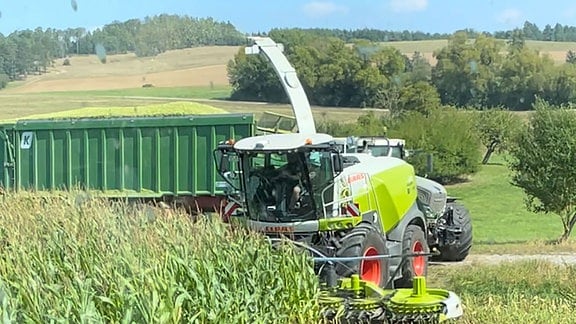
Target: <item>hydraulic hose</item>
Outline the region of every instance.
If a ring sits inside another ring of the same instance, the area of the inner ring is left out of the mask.
[[[417,253],[411,253],[394,255],[390,254],[378,255],[366,256],[344,257],[329,257],[325,255],[321,252],[314,248],[304,243],[295,241],[291,241],[290,243],[308,250],[314,254],[319,256],[311,258],[316,262],[332,263],[335,262],[345,262],[363,260],[385,259],[398,258],[412,257],[423,256],[432,256],[436,254],[432,253],[425,253],[421,252]],[[282,242],[282,239],[274,238],[269,238],[269,242]]]

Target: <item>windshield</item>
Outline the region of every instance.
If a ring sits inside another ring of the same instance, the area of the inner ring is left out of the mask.
[[[371,153],[371,155],[376,156],[388,156],[390,149],[390,147],[388,146],[369,146],[368,149]]]
[[[245,154],[242,159],[243,169],[245,180],[246,196],[250,218],[268,221],[286,221],[309,220],[317,219],[321,214],[322,190],[329,184],[333,177],[333,172],[331,152],[320,152],[294,153],[263,153]]]
[[[402,147],[400,146],[368,146],[368,150],[372,156],[389,156],[398,158],[402,158]]]

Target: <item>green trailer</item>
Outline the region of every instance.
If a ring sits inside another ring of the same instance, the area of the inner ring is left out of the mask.
[[[0,178],[0,189],[7,191],[33,191],[40,192],[77,189],[97,191],[102,195],[112,198],[130,198],[182,203],[193,208],[200,208],[205,211],[219,208],[224,192],[218,185],[222,181],[215,168],[212,152],[220,142],[232,138],[237,139],[254,136],[256,129],[254,114],[212,114],[200,115],[133,117],[24,120],[9,124],[0,125],[0,164],[2,171]]]

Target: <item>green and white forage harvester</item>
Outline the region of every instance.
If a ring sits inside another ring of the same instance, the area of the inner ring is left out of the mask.
[[[441,289],[427,289],[426,280],[429,257],[447,261],[458,261],[465,258],[471,246],[471,223],[467,210],[447,196],[446,190],[438,183],[415,175],[414,167],[400,158],[359,153],[342,153],[335,138],[327,134],[317,133],[309,103],[294,69],[283,54],[283,46],[268,38],[254,37],[254,45],[245,49],[248,54],[264,54],[273,65],[291,101],[298,128],[298,133],[261,135],[223,143],[213,153],[220,174],[228,184],[228,202],[222,214],[231,223],[265,233],[273,244],[290,239],[296,246],[307,250],[313,259],[322,287],[320,302],[324,309],[323,316],[328,320],[381,322],[434,322],[462,317],[463,311],[460,299],[454,292]]]

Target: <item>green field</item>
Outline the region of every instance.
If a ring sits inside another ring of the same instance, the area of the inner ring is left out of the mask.
[[[176,98],[180,99],[185,98],[212,99],[227,99],[231,93],[231,87],[220,85],[212,87],[162,87],[140,88],[117,89],[103,90],[77,91],[63,91],[41,92],[32,94],[30,95],[49,96],[63,96],[68,97],[72,96],[101,97],[153,97]]]
[[[488,165],[483,166],[479,172],[471,177],[470,182],[447,186],[449,193],[462,199],[462,201],[470,210],[475,228],[474,235],[476,244],[490,244],[519,243],[538,240],[546,241],[558,238],[562,232],[561,220],[553,215],[544,215],[528,212],[524,206],[524,195],[521,189],[513,186],[509,183],[510,173],[502,156],[494,156]]]
[[[524,202],[525,196],[521,189],[510,184],[510,173],[504,157],[500,155],[492,156],[490,163],[482,166],[479,172],[471,176],[468,182],[446,186],[450,195],[458,197],[461,201],[470,211],[474,228],[474,244],[471,253],[475,254],[498,253],[527,254],[565,252],[576,252],[576,240],[572,238],[559,244],[551,244],[562,235],[563,228],[559,217],[552,214],[540,214],[531,212],[526,209]]]

